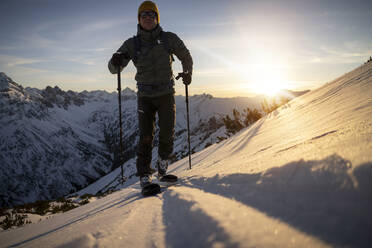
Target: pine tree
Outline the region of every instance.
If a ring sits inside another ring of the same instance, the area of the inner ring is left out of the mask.
[[[229,115],[226,115],[226,117],[222,119],[226,127],[227,135],[233,134],[232,135],[241,130],[244,126],[241,122],[240,119],[240,112],[235,109],[233,109],[233,118],[235,119],[231,119]]]
[[[249,126],[258,120],[262,117],[262,114],[256,109],[251,110],[250,108],[246,108],[248,109],[244,109],[245,115],[244,121],[244,125],[247,127]]]

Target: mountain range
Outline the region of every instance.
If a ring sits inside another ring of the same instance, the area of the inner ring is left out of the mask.
[[[0,178],[0,206],[10,206],[38,200],[55,199],[83,188],[120,166],[119,157],[119,145],[118,94],[104,91],[78,92],[61,90],[58,86],[52,87],[48,86],[44,89],[26,88],[15,82],[4,73],[0,73],[0,167],[2,172]],[[246,108],[260,108],[260,103],[264,100],[263,96],[252,97],[216,98],[208,94],[190,96],[190,123],[192,152],[196,152],[226,137],[226,132],[222,119],[234,109],[241,111]],[[124,149],[125,173],[127,177],[135,175],[135,165],[136,147],[138,140],[137,105],[137,96],[135,91],[125,88],[122,92],[122,110]],[[176,122],[173,161],[179,160],[187,155],[187,140],[185,96],[177,95],[176,100]],[[158,136],[156,132],[154,141],[153,160],[157,160],[157,148]],[[306,92],[286,92],[291,94],[291,99]]]

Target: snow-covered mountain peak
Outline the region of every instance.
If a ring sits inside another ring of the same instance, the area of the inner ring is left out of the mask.
[[[137,93],[133,90],[128,87],[126,87],[121,93],[123,101],[124,100],[133,100],[137,98]]]
[[[136,92],[128,87],[127,87],[122,91],[122,95],[129,96],[136,96]]]
[[[50,94],[59,94],[61,95],[65,92],[58,87],[59,86],[55,86],[54,88],[50,86],[47,86],[45,89],[46,92]]]
[[[204,94],[194,95],[189,98],[197,101],[212,99],[214,97],[211,94],[203,93]]]
[[[0,82],[7,81],[12,81],[4,72],[0,72]]]
[[[13,81],[10,77],[8,77],[5,73],[1,72],[0,75],[0,89],[1,101],[9,101],[7,100],[16,101],[28,101],[30,96],[27,93],[22,86]]]
[[[21,86],[16,83],[9,77],[3,72],[0,72],[0,91],[4,92],[12,90],[20,91],[24,91],[23,90],[22,86]]]
[[[66,92],[61,89],[57,86],[53,88],[49,86],[47,86],[42,92],[41,94],[46,101],[45,102],[49,108],[55,105],[67,109],[69,105],[73,104],[79,106],[84,104],[85,103],[84,98],[84,96],[78,93],[74,92],[70,90]]]
[[[0,82],[11,80],[4,72],[0,72]]]

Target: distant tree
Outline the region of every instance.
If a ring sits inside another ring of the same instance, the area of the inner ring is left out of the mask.
[[[232,110],[233,120],[228,114],[224,119],[223,117],[223,121],[225,125],[227,133],[228,136],[233,135],[245,127],[249,126],[258,120],[262,117],[262,115],[259,110],[247,108],[243,110],[243,114],[241,114],[238,110],[234,109]]]
[[[250,110],[252,109],[248,108],[243,110],[245,114],[244,121],[243,121],[245,126],[247,127],[249,126],[258,120],[262,117],[262,114],[256,109]]]
[[[283,105],[284,105],[290,101],[290,99],[282,96],[280,99],[280,106]]]
[[[227,116],[223,118],[224,126],[225,124],[226,130],[228,135],[234,133],[235,133],[234,130],[234,126],[233,121],[230,117],[229,115],[225,115]]]
[[[242,129],[244,126],[241,122],[241,116],[239,111],[235,109],[233,109],[234,122],[236,127],[237,130],[238,128],[238,131]]]
[[[240,112],[235,109],[233,109],[233,118],[235,119],[231,119],[229,115],[226,115],[225,119],[224,117],[223,119],[226,129],[228,135],[232,134],[232,135],[239,131],[244,127],[240,120]]]
[[[28,224],[32,222],[25,220],[27,217],[27,215],[23,214],[18,214],[14,211],[11,212],[6,214],[4,219],[0,222],[0,226],[5,230],[10,228],[14,226],[23,226],[24,224]]]
[[[268,114],[272,112],[281,106],[285,104],[291,100],[282,96],[279,101],[279,103],[278,104],[274,98],[270,104],[267,99],[264,99],[262,103],[261,101],[261,107],[264,113]]]

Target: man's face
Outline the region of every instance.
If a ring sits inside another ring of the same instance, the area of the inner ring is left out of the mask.
[[[145,10],[140,13],[140,24],[142,28],[149,31],[155,28],[158,23],[157,22],[157,18],[156,13],[150,10]]]

